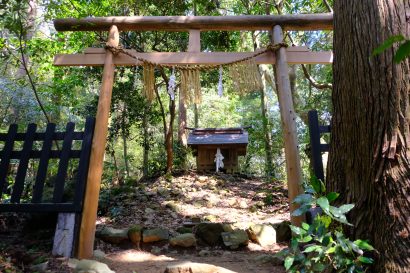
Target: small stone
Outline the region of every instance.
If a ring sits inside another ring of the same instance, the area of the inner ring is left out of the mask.
[[[248,207],[248,205],[245,200],[241,200],[243,201],[240,201],[239,206],[241,209],[247,209]]]
[[[29,268],[34,272],[45,272],[47,270],[48,264],[48,260],[47,262],[40,263],[40,264],[33,265]]]
[[[169,239],[169,231],[165,229],[157,228],[155,229],[147,229],[143,231],[143,242],[146,243],[155,242]]]
[[[68,263],[67,261],[67,266],[70,268],[74,269],[77,265],[79,262],[79,260],[74,258],[69,258]]]
[[[233,207],[234,206],[236,205],[237,201],[234,199],[229,199],[228,202],[229,206]]]
[[[203,217],[204,221],[212,222],[216,222],[218,218],[217,216],[213,215],[207,215]]]
[[[161,248],[156,246],[153,246],[151,249],[151,253],[152,253],[156,255],[157,255],[161,253]]]
[[[201,263],[195,263],[187,261],[176,264],[167,266],[165,271],[163,272],[166,273],[235,273],[232,271],[224,268],[218,267],[214,265]]]
[[[211,251],[207,250],[202,250],[197,254],[201,257],[204,257],[211,256]]]
[[[233,232],[235,229],[234,225],[232,224],[223,224],[223,228],[225,232]]]
[[[279,266],[283,265],[284,261],[281,259],[273,255],[263,254],[262,255],[256,256],[254,259],[254,261],[260,264],[263,264],[270,263],[275,266]]]
[[[169,243],[173,246],[189,247],[193,247],[196,246],[196,239],[193,233],[186,233],[177,236],[170,239]]]
[[[214,246],[221,242],[221,233],[224,232],[223,225],[219,223],[200,223],[202,224],[198,224],[195,231],[195,235],[210,246]]]
[[[102,251],[100,250],[94,250],[93,255],[94,258],[99,259],[104,259],[106,254]]]
[[[170,208],[172,210],[177,213],[181,213],[182,211],[181,207],[175,202],[174,201],[171,201],[167,202],[165,206],[168,208]]]
[[[151,214],[155,213],[155,210],[154,210],[150,208],[146,208],[145,211],[146,214]]]
[[[276,243],[276,232],[274,228],[270,225],[254,224],[256,225],[251,225],[247,231],[250,239],[264,247],[272,245]]]
[[[128,229],[128,236],[130,240],[133,244],[138,246],[139,248],[139,245],[142,239],[142,233],[143,227],[139,225],[135,225]]]
[[[143,193],[145,194],[143,195],[148,196],[153,196],[157,194],[154,192],[148,191]]]
[[[282,222],[274,224],[273,225],[273,226],[276,231],[276,241],[279,242],[286,242],[290,241],[292,236],[290,227],[289,226],[291,223],[288,221],[282,221]]]
[[[208,177],[206,176],[198,176],[197,180],[202,183],[206,182],[208,179]]]
[[[157,193],[162,196],[166,196],[169,195],[169,191],[168,189],[163,187],[159,187],[157,190]]]
[[[80,261],[79,261],[76,266],[74,272],[77,273],[115,273],[114,271],[110,270],[110,269],[106,264],[92,260],[88,260],[84,259]]]
[[[176,231],[181,234],[190,233],[192,233],[192,227],[178,227]]]
[[[235,230],[231,232],[225,232],[221,233],[222,238],[225,245],[231,249],[237,249],[241,246],[245,246],[248,245],[249,241],[248,235],[246,231],[244,230]]]
[[[99,233],[97,236],[106,242],[108,242],[114,244],[118,244],[120,243],[128,240],[128,230],[126,229],[117,229],[110,227],[104,227]]]

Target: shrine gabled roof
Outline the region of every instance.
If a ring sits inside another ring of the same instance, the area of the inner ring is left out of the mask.
[[[189,134],[188,139],[188,145],[208,145],[229,144],[243,144],[248,145],[248,132],[241,128],[196,128]]]

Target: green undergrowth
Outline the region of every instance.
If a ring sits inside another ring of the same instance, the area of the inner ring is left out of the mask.
[[[330,205],[339,197],[339,194],[334,192],[326,194],[324,184],[314,177],[305,188],[305,193],[300,195],[295,198],[294,202],[301,206],[293,212],[293,216],[299,216],[304,215],[310,208],[316,208],[322,211],[319,215],[315,216],[311,224],[303,223],[301,227],[291,226],[293,234],[290,246],[277,254],[280,257],[284,259],[287,272],[302,273],[325,272],[346,272],[350,273],[357,272],[366,272],[369,270],[368,266],[372,264],[373,260],[370,256],[375,250],[366,240],[358,240],[352,241],[343,233],[343,227],[347,225],[352,226],[347,219],[346,214],[354,208],[354,204],[347,204],[339,206]]]

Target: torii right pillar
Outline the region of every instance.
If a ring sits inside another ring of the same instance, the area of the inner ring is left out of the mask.
[[[289,68],[288,66],[285,46],[275,52],[276,62],[275,66],[278,91],[278,98],[280,109],[285,149],[288,190],[288,196],[290,204],[290,214],[299,207],[297,204],[292,203],[295,197],[303,192],[302,182],[302,173],[297,135],[296,117],[291,90],[289,75]],[[276,44],[284,42],[282,27],[278,25],[273,28],[273,43]],[[291,222],[293,225],[300,226],[304,218],[303,216],[299,217],[291,216]]]

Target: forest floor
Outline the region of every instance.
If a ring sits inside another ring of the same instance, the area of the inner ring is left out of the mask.
[[[161,177],[143,181],[109,190],[102,190],[100,200],[97,230],[104,226],[122,229],[138,224],[146,228],[160,228],[168,230],[171,237],[178,234],[177,229],[189,225],[193,225],[198,222],[230,223],[240,228],[255,224],[274,224],[289,219],[287,195],[287,191],[282,182],[276,181],[266,181],[260,178],[221,174],[211,175],[191,172],[167,178]],[[142,243],[140,249],[130,243],[114,244],[105,242],[96,238],[96,248],[104,254],[98,258],[116,272],[163,273],[167,266],[185,261],[208,264],[218,266],[222,272],[252,273],[250,272],[273,273],[285,272],[282,266],[274,265],[269,258],[287,245],[279,244],[264,247],[252,242],[236,250],[232,250],[222,245],[212,247],[202,244],[192,248],[171,247],[168,242]],[[49,252],[34,249],[30,258],[26,257],[30,250],[30,245],[38,245],[38,239],[30,242],[28,247],[23,245],[23,236],[18,236],[12,244],[0,246],[0,272],[34,272],[29,265],[41,261],[48,261],[48,272],[73,272],[69,260],[50,258]],[[3,233],[0,224],[0,239],[8,238],[12,240],[10,233]],[[14,271],[5,271],[6,266],[18,268]],[[24,257],[31,261],[24,262]]]

